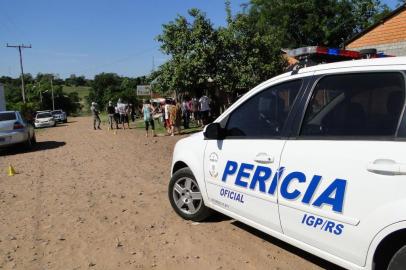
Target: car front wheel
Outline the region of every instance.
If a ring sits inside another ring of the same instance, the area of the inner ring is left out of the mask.
[[[387,269],[390,270],[401,270],[405,269],[406,263],[406,245],[405,245],[396,252],[393,256],[390,261]]]
[[[202,196],[201,191],[195,178],[192,172],[189,168],[182,168],[173,174],[169,184],[168,194],[170,203],[177,214],[186,220],[190,220],[198,222],[203,220],[210,216],[211,212],[211,209],[205,206]]]

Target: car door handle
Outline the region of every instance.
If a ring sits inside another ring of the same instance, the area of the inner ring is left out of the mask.
[[[387,175],[406,175],[406,164],[397,163],[396,161],[388,159],[378,159],[373,162],[369,163],[367,166],[367,170],[370,172],[378,174]]]
[[[272,157],[266,153],[259,153],[259,155],[258,153],[254,159],[255,162],[263,164],[269,164],[274,162],[274,157]]]

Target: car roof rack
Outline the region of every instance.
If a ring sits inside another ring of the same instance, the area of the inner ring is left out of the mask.
[[[288,68],[288,71],[292,71],[292,75],[297,73],[299,69],[316,65],[321,64],[352,60],[363,59],[377,58],[386,57],[392,57],[392,56],[377,52],[377,50],[372,48],[359,51],[348,50],[335,48],[331,48],[320,46],[310,46],[287,50],[283,50],[288,56],[293,58],[299,61]]]

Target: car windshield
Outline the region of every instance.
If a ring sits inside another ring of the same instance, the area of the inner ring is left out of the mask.
[[[16,119],[16,114],[13,112],[7,112],[3,113],[0,113],[0,122],[3,121],[17,120]]]
[[[63,112],[60,110],[55,110],[57,111],[52,111],[52,115],[60,114]]]
[[[47,118],[52,117],[51,113],[38,113],[36,118]]]

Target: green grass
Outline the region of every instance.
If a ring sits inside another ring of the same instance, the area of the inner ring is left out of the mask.
[[[182,125],[181,134],[189,134],[201,131],[203,130],[203,128],[197,125],[195,121],[190,121],[188,129],[184,129]],[[145,126],[144,119],[142,119],[137,118],[134,123],[130,121],[130,127],[134,129],[134,124],[136,129],[140,129],[145,130]],[[155,120],[155,133],[158,135],[166,135],[166,130],[163,124],[159,123],[158,120]],[[108,117],[107,113],[103,112],[99,115],[101,121],[103,125],[108,125]],[[118,127],[122,127],[121,125]]]
[[[181,129],[181,133],[184,134],[190,134],[196,132],[198,132],[202,130],[202,128],[196,125],[196,123],[192,121],[189,126],[191,127],[188,129]],[[166,135],[167,133],[165,128],[162,124],[157,121],[159,120],[155,120],[155,133],[158,135]],[[145,124],[143,120],[144,119],[137,119],[134,123],[130,121],[130,127],[134,128],[139,129],[145,130]],[[106,113],[101,113],[100,116],[101,122],[106,125],[108,125],[108,117]]]
[[[183,129],[183,126],[181,129],[181,134],[188,134],[201,131],[202,129],[201,127],[197,126],[195,122],[190,122],[189,127],[189,129]],[[160,123],[156,120],[155,121],[155,131],[157,135],[166,135],[167,133],[165,127]],[[145,124],[143,120],[144,119],[138,119],[134,122],[136,123],[136,128],[145,129]]]
[[[85,97],[89,95],[90,87],[86,86],[68,86],[64,85],[63,88],[63,92],[68,93],[68,94],[72,92],[77,92],[79,96],[80,100],[81,98],[81,103],[84,103],[85,101]]]
[[[82,106],[82,110],[77,114],[77,116],[82,115],[89,115],[90,113],[90,109],[87,105],[86,102],[85,97],[89,95],[90,89],[90,87],[86,86],[68,86],[64,85],[63,88],[63,92],[68,94],[73,92],[77,92],[80,99],[80,101],[79,101]]]

